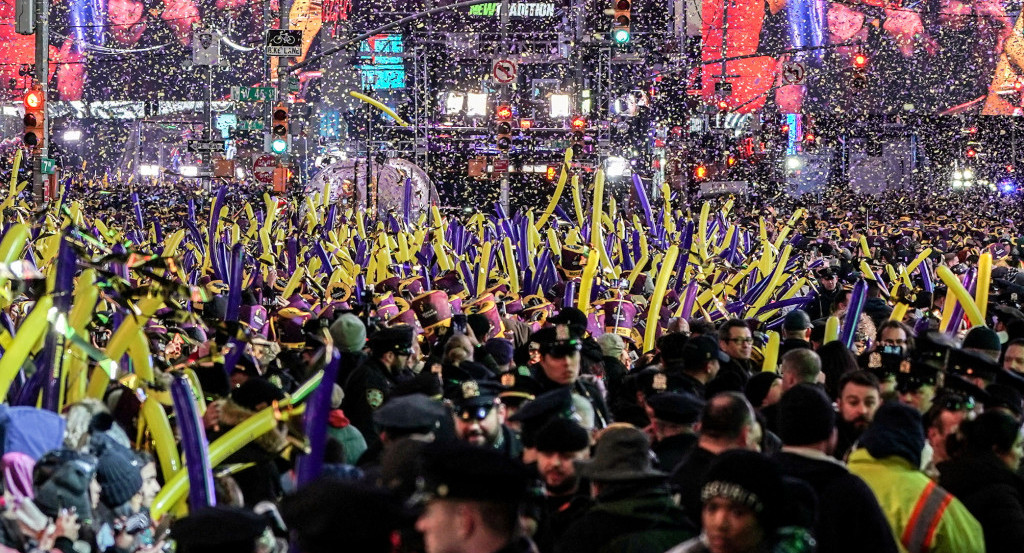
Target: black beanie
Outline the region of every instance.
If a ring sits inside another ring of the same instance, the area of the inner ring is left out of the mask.
[[[835,426],[836,415],[831,403],[819,387],[806,383],[801,383],[785,392],[779,402],[779,414],[778,423],[779,435],[784,445],[797,446],[813,444],[826,440],[830,437]]]
[[[744,391],[745,395],[755,409],[760,408],[776,380],[781,380],[781,376],[774,372],[768,371],[757,373],[748,380]]]
[[[920,467],[922,450],[925,443],[925,437],[921,415],[913,408],[897,402],[884,403],[877,411],[873,421],[858,441],[876,460],[892,456],[897,456],[909,461],[914,468]]]
[[[535,443],[536,449],[541,452],[577,452],[588,448],[590,444],[589,434],[582,426],[573,420],[562,418],[554,418],[537,432]]]
[[[720,454],[712,463],[702,486],[701,501],[706,504],[713,497],[723,497],[745,505],[752,509],[766,531],[771,532],[779,526],[785,510],[786,492],[781,473],[777,465],[771,460],[759,453],[746,450],[731,450]]]
[[[141,475],[142,464],[131,451],[118,445],[109,444],[99,457],[96,475],[102,489],[101,498],[104,504],[113,509],[128,502],[141,488],[143,483]]]

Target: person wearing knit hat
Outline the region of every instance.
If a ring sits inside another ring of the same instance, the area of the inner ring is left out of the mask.
[[[96,473],[96,478],[102,489],[101,498],[104,505],[113,510],[129,502],[142,487],[141,463],[131,450],[122,447],[111,443],[100,453]]]
[[[784,524],[783,514],[787,511],[787,488],[777,465],[757,452],[741,450],[733,450],[721,454],[711,465],[701,490],[702,507],[701,518],[703,529],[701,535],[668,550],[668,553],[751,553],[774,550],[781,541],[790,547],[780,549],[788,551],[813,551],[813,540],[808,533],[802,531],[783,534],[778,531]]]
[[[975,326],[970,329],[965,336],[961,348],[962,350],[975,352],[984,355],[993,362],[998,362],[1002,352],[1002,346],[998,334],[990,328],[983,326]]]
[[[610,401],[615,401],[619,396],[619,391],[623,380],[629,371],[630,359],[627,351],[625,342],[621,336],[615,333],[609,332],[599,336],[596,340],[601,349],[607,395]]]
[[[784,446],[774,458],[784,475],[800,479],[808,483],[816,492],[819,506],[815,532],[820,551],[847,552],[881,551],[896,553],[898,549],[883,513],[873,493],[861,479],[853,475],[841,464],[830,457],[835,445],[835,412],[830,401],[819,386],[808,384],[799,384],[784,393],[779,403],[779,434]],[[858,521],[856,525],[849,523],[854,520]]]
[[[753,376],[749,379],[745,388],[744,393],[751,404],[756,409],[760,409],[777,403],[781,397],[782,392],[781,385],[781,376],[775,372],[762,372]]]
[[[204,508],[191,513],[185,518],[175,521],[171,528],[171,537],[175,540],[177,553],[254,553],[265,548],[257,548],[257,544],[271,538],[268,519],[251,511],[231,507],[216,506]]]
[[[484,343],[483,347],[492,358],[497,366],[499,374],[504,373],[511,369],[511,365],[514,351],[514,347],[512,342],[503,338],[491,338]]]
[[[912,407],[898,403],[886,403],[878,409],[871,424],[860,439],[861,448],[851,452],[849,460],[849,470],[867,483],[884,511],[894,537],[907,551],[956,552],[980,553],[985,551],[982,527],[961,502],[931,480],[920,469],[922,448],[926,442],[920,414]],[[945,508],[926,508],[930,505],[943,506]]]
[[[544,485],[544,500],[537,530],[533,537],[541,551],[552,551],[555,541],[572,523],[580,518],[592,505],[589,486],[577,475],[574,462],[589,459],[590,434],[573,419],[555,418],[538,431],[536,438],[537,456],[536,470]]]

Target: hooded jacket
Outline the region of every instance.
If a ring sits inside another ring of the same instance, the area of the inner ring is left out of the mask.
[[[597,497],[595,505],[579,520],[572,524],[555,544],[554,553],[661,553],[695,535],[694,529],[685,521],[682,511],[672,500],[667,488],[663,484],[647,485],[629,482],[621,486],[615,486],[605,490]]]
[[[858,477],[850,473],[848,469],[839,462],[823,454],[816,458],[804,453],[799,449],[785,449],[774,457],[785,475],[798,478],[808,483],[817,495],[817,519],[814,530],[820,551],[860,553],[867,551],[897,553],[898,549],[888,522],[870,488]]]
[[[961,501],[982,526],[987,553],[1020,552],[1024,539],[1024,479],[1013,472],[992,452],[981,455],[969,455],[938,464],[940,475],[939,483]]]

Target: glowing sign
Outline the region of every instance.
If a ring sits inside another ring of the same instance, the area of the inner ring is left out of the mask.
[[[362,63],[357,66],[361,73],[363,82],[374,90],[396,89],[405,88],[405,69],[403,57],[388,54],[404,54],[404,44],[402,34],[382,34],[370,38],[360,43],[360,56]]]

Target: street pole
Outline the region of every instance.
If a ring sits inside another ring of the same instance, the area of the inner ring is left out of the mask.
[[[501,45],[499,49],[501,59],[507,59],[508,53],[509,0],[502,0],[501,5],[501,20],[502,36]],[[509,177],[509,172],[507,169],[501,176],[499,188],[499,201],[505,213],[509,213],[509,196],[510,192]],[[511,86],[507,84],[502,84],[500,94],[502,104],[510,100],[509,87]],[[503,153],[499,151],[499,156],[507,161],[509,157],[507,152]],[[511,143],[509,147],[511,150]]]
[[[38,0],[36,7],[35,55],[36,75],[36,80],[41,89],[44,100],[43,104],[44,108],[42,146],[38,151],[38,155],[32,160],[33,176],[32,196],[35,203],[39,204],[43,201],[44,177],[42,173],[42,159],[48,157],[49,130],[50,126],[48,110],[49,101],[48,84],[48,72],[49,66],[48,53],[49,35],[48,22],[49,0]]]
[[[278,99],[280,104],[286,104],[288,97],[288,78],[289,72],[285,71],[287,67],[287,57],[281,57],[278,61]],[[289,3],[284,0],[279,0],[279,29],[286,30],[290,29],[289,14]],[[290,148],[286,147],[285,151],[280,156],[280,165],[284,167],[289,167],[289,162]],[[291,129],[286,129],[287,133],[286,136],[290,138],[291,134]]]

